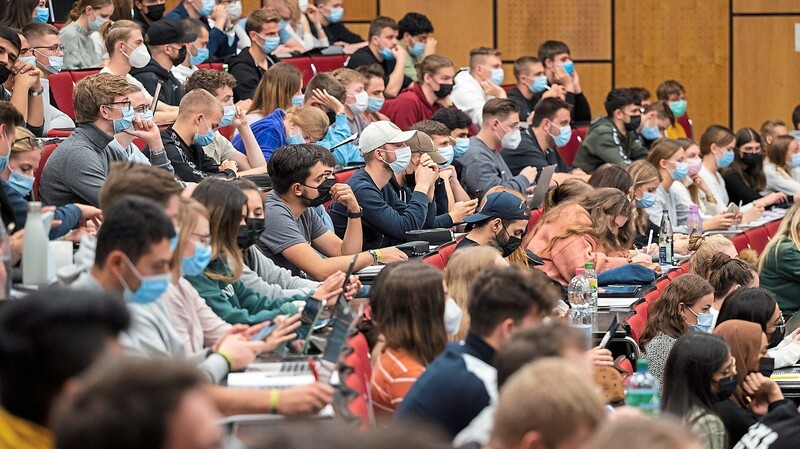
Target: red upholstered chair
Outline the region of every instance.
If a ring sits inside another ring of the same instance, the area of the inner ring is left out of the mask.
[[[348,57],[347,55],[316,55],[310,57],[310,58],[314,73],[330,72],[343,67]]]
[[[223,63],[219,62],[215,62],[211,63],[204,63],[197,65],[198,69],[205,70],[212,70],[223,71],[224,65]]]
[[[57,22],[53,23],[53,25],[56,29],[61,30],[65,25],[65,23],[63,22]]]
[[[311,79],[316,74],[310,57],[299,57],[295,58],[291,58],[283,59],[280,61],[293,65],[299,69],[303,75],[303,85],[306,86]]]
[[[85,69],[69,71],[66,73],[69,73],[74,83],[76,83],[89,76],[99,73],[100,69],[93,68],[89,69]]]
[[[220,127],[219,130],[220,134],[224,137],[230,141],[233,137],[235,131],[235,127],[228,125],[230,126]]]
[[[765,227],[770,240],[775,236],[782,221],[783,220],[776,220],[766,224],[764,227]]]
[[[661,294],[661,291],[656,288],[654,288],[645,294],[644,298],[646,303],[651,304],[659,299]]]
[[[458,241],[453,241],[440,246],[436,252],[423,257],[422,262],[431,265],[440,270],[444,271],[448,260],[455,250],[457,245]]]
[[[58,105],[59,110],[60,110],[75,120],[74,106],[72,96],[74,85],[72,78],[69,72],[62,72],[60,73],[51,75],[48,79],[53,97]]]
[[[732,237],[731,240],[738,253],[745,249],[749,248],[748,236],[744,233],[743,234],[739,234]]]
[[[526,228],[526,232],[531,232],[536,225],[540,221],[543,214],[541,210],[542,209],[536,209],[532,211],[531,212],[531,216],[528,223]]]
[[[69,136],[72,132],[74,130],[70,129],[51,129],[48,133],[47,137],[50,138],[65,138]]]
[[[59,144],[48,144],[44,146],[44,147],[41,159],[38,166],[36,170],[36,176],[33,189],[35,198],[40,200],[39,191],[39,186],[40,178],[46,163],[51,154],[55,151]]]
[[[354,351],[345,357],[344,363],[352,368],[353,372],[344,379],[344,383],[351,389],[357,393],[357,397],[353,398],[348,406],[349,411],[359,418],[362,428],[370,427],[372,423],[370,386],[371,374],[372,369],[368,344],[366,339],[363,334],[359,333],[349,339],[347,345]]]
[[[759,255],[764,249],[768,243],[770,238],[767,230],[763,226],[761,227],[753,228],[745,233],[751,249],[755,250]]]
[[[360,167],[355,168],[350,168],[338,171],[334,175],[337,183],[346,183],[350,178]]]
[[[648,310],[650,303],[646,301],[639,304],[634,308],[635,314],[628,318],[627,321],[631,331],[631,337],[638,343],[641,336],[645,328],[648,316]]]
[[[568,165],[572,166],[576,154],[582,141],[585,137],[589,127],[583,126],[573,129],[571,140],[565,146],[558,149],[558,151],[561,156]]]
[[[677,123],[683,128],[688,138],[693,139],[693,121],[689,117],[687,112],[683,116],[677,119]]]

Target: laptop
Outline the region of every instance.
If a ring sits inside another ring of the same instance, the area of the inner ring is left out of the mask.
[[[543,203],[547,192],[548,192],[550,183],[553,175],[555,173],[556,165],[551,165],[543,168],[535,187],[533,194],[527,197],[527,205],[531,210],[538,209]]]

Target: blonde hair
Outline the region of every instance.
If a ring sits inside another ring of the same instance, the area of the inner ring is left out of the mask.
[[[507,449],[517,447],[526,434],[533,431],[541,435],[543,446],[555,448],[574,437],[575,433],[585,429],[588,436],[607,418],[603,401],[589,375],[576,364],[569,362],[562,358],[545,358],[525,366],[512,376],[502,387],[496,410],[494,427],[489,442],[489,447]]]
[[[470,318],[467,307],[468,296],[474,281],[483,270],[493,266],[501,255],[497,250],[490,246],[478,246],[457,250],[450,258],[445,269],[445,279],[448,295],[454,299],[462,311],[462,317],[459,328],[455,335],[448,336],[451,341],[463,341],[467,334],[470,324]]]
[[[689,273],[697,275],[704,278],[708,278],[709,266],[713,258],[727,247],[734,247],[733,243],[728,239],[721,235],[712,235],[705,237],[695,234],[689,240],[688,250],[694,253],[690,259],[689,264]]]
[[[198,201],[193,198],[181,196],[177,220],[179,228],[178,237],[178,242],[174,251],[171,263],[174,270],[180,273],[182,263],[183,253],[194,230],[198,222],[198,218],[202,216],[208,220],[209,216],[208,210]]]
[[[649,217],[646,211],[637,207],[635,203],[635,189],[649,183],[656,182],[660,183],[661,177],[656,167],[644,160],[639,160],[630,165],[627,171],[633,181],[633,198],[631,198],[632,205],[632,212],[631,221],[633,222],[636,233],[643,234],[647,232],[649,227]]]
[[[91,7],[95,10],[108,6],[113,4],[112,0],[77,0],[73,5],[69,13],[67,23],[77,20],[84,12],[87,7]]]
[[[774,251],[774,254],[776,263],[780,263],[778,258],[779,244],[786,238],[790,239],[795,246],[796,250],[800,251],[800,203],[795,203],[787,212],[782,221],[776,233],[766,246],[764,250],[759,258],[757,267],[760,275],[763,271],[767,256],[770,251]],[[776,139],[782,137],[777,135]]]
[[[527,245],[533,237],[533,232],[526,233],[525,237],[519,248],[512,254],[505,258],[511,265],[518,265],[527,268],[528,266],[528,257],[526,251]],[[513,195],[523,201],[526,201],[526,197],[516,190],[507,188],[500,186],[495,186],[488,190],[483,197],[477,210],[482,209],[489,195],[493,193],[505,192]]]
[[[307,133],[314,136],[325,136],[329,124],[329,120],[327,116],[321,109],[310,106],[290,107],[286,112],[285,120],[290,121]]]
[[[31,131],[24,127],[18,127],[15,128],[15,140],[12,146],[10,157],[13,158],[17,154],[35,150],[41,152],[42,150],[42,146]]]
[[[366,76],[355,70],[347,68],[341,68],[334,70],[331,74],[342,86],[346,88],[350,84],[354,82],[361,83],[366,85],[368,81]]]
[[[585,448],[590,449],[638,449],[642,448],[655,449],[687,449],[691,447],[701,447],[698,440],[684,424],[663,415],[657,419],[652,419],[642,416],[623,416],[617,419],[609,420],[599,428]]]
[[[111,56],[115,53],[114,48],[115,44],[120,41],[125,41],[130,38],[132,32],[137,30],[141,32],[141,27],[136,23],[130,20],[119,20],[103,28],[100,33],[107,51]]]
[[[88,123],[97,120],[100,114],[100,106],[107,105],[113,103],[118,96],[123,96],[134,92],[135,87],[130,84],[122,77],[108,73],[99,73],[87,77],[80,81],[74,86],[73,95],[73,100],[77,124]]]
[[[222,112],[223,108],[213,95],[205,89],[194,89],[184,95],[179,104],[178,118],[184,118],[196,114],[207,114],[215,110]]]

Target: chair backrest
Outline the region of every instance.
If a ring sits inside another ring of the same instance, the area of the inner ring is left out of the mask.
[[[444,272],[447,262],[452,255],[456,248],[458,241],[454,241],[445,244],[439,247],[436,252],[423,257],[422,262],[431,265]]]
[[[587,126],[582,126],[573,129],[572,136],[569,142],[565,146],[558,149],[558,151],[561,156],[568,165],[572,166],[575,157],[582,141],[585,137],[588,130]]]
[[[100,69],[93,68],[89,69],[85,69],[68,71],[73,81],[73,83],[77,83],[83,79],[89,76],[99,73]]]
[[[336,183],[346,183],[352,176],[360,167],[356,167],[358,168],[347,169],[336,172],[334,175]]]
[[[305,56],[303,57],[292,58],[282,59],[281,61],[292,65],[299,69],[303,76],[303,86],[307,85],[311,79],[316,74],[310,57]]]
[[[230,141],[233,137],[235,131],[234,127],[229,125],[229,126],[220,127],[218,131],[219,131],[221,135]]]
[[[627,322],[630,328],[632,338],[638,343],[641,336],[645,328],[648,316],[648,310],[650,303],[646,301],[639,304],[634,308],[635,314],[628,318]]]
[[[782,219],[780,220],[771,221],[764,226],[770,239],[770,240],[774,237],[778,230],[782,221]]]
[[[693,123],[689,116],[687,112],[683,116],[677,119],[677,123],[683,128],[686,134],[689,139],[693,139]]]
[[[762,226],[749,230],[745,234],[749,243],[750,248],[760,254],[764,249],[768,243],[770,239],[767,229]]]
[[[531,211],[531,215],[528,223],[526,227],[526,232],[531,232],[536,225],[541,219],[543,214],[541,209],[535,209]]]
[[[739,234],[732,237],[731,240],[738,253],[749,247],[749,244],[747,235],[743,233],[744,234]]]
[[[39,185],[42,173],[48,158],[50,157],[52,153],[56,150],[59,144],[48,144],[44,146],[42,156],[40,160],[39,164],[36,170],[36,175],[33,188],[35,198],[40,200],[39,191]]]
[[[73,100],[72,96],[74,87],[74,83],[72,77],[69,72],[63,72],[51,75],[48,79],[53,98],[54,98],[60,110],[75,120],[75,116]]]
[[[219,62],[210,62],[212,63],[206,62],[208,63],[204,63],[197,65],[198,69],[205,70],[212,70],[223,71],[224,65],[223,63]]]
[[[344,55],[315,55],[310,57],[311,63],[313,65],[314,73],[330,72],[343,67],[348,56],[343,54]]]
[[[353,372],[344,379],[344,383],[352,390],[356,392],[357,396],[350,401],[348,408],[351,413],[359,418],[363,427],[369,427],[372,423],[370,388],[371,372],[372,372],[369,348],[366,338],[362,333],[359,333],[349,339],[347,345],[354,351],[345,357],[344,363],[352,368]]]

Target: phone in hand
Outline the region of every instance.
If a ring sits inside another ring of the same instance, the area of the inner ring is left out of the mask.
[[[257,341],[261,341],[268,337],[278,326],[276,323],[269,324],[271,325],[266,326],[251,338],[251,341],[255,342]]]
[[[306,325],[310,325],[315,322],[316,322],[324,307],[322,301],[314,298],[308,298],[302,312],[300,320],[302,324]]]

